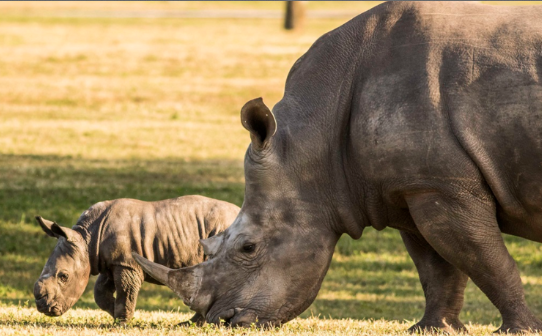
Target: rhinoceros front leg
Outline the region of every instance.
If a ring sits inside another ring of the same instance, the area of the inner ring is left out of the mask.
[[[421,235],[401,231],[401,236],[409,253],[413,260],[417,268],[426,300],[425,312],[423,318],[416,324],[409,329],[410,332],[428,332],[440,330],[451,333],[456,332],[466,332],[466,328],[459,319],[459,314],[463,305],[464,295],[464,291],[468,280],[468,276],[442,258],[427,242]]]
[[[115,268],[113,272],[114,276],[114,281],[116,289],[116,296],[114,310],[114,318],[120,322],[124,322],[132,318],[135,310],[138,293],[141,287],[142,281],[142,275],[130,268],[122,267],[119,266]]]
[[[431,192],[407,196],[406,200],[411,214],[420,233],[433,248],[447,261],[468,275],[478,287],[482,290],[501,313],[503,322],[498,332],[516,332],[542,331],[542,323],[527,307],[519,272],[513,259],[508,252],[503,240],[496,218],[496,207],[493,201],[478,199],[471,194],[477,190],[471,190],[467,193],[463,190],[452,193]]]
[[[98,277],[94,287],[94,296],[96,304],[103,310],[109,313],[114,318],[115,303],[115,299],[114,295],[115,291],[115,285],[114,281],[105,274],[100,274]]]

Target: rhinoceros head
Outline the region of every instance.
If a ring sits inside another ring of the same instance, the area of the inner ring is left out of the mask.
[[[34,295],[38,311],[49,316],[60,316],[73,306],[83,293],[89,280],[91,268],[86,244],[81,235],[77,232],[73,230],[62,226],[38,216],[36,218],[41,227],[46,234],[57,239],[57,244],[44,267],[42,272],[39,278],[34,285]]]
[[[239,215],[231,226],[220,235],[200,241],[209,259],[199,265],[177,270],[171,270],[134,255],[146,272],[175,291],[191,309],[203,314],[208,322],[216,323],[225,322],[233,326],[259,325],[275,326],[293,319],[307,308],[316,296],[329,265],[339,234],[333,231],[328,225],[333,213],[327,204],[318,197],[321,184],[317,176],[321,173],[316,166],[314,171],[300,170],[296,162],[304,160],[306,156],[286,142],[289,129],[276,138],[277,123],[273,114],[263,103],[260,98],[246,103],[241,112],[242,125],[250,132],[252,142],[245,157],[245,200]],[[294,155],[296,161],[290,162],[290,155]]]

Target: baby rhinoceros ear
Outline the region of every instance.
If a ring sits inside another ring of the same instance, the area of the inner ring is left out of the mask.
[[[217,253],[223,241],[223,234],[219,234],[210,238],[204,239],[199,240],[199,241],[203,248],[205,256],[211,257]]]
[[[81,235],[77,232],[69,228],[61,226],[55,223],[51,226],[52,231],[59,236],[63,237],[69,242],[75,243],[77,240]]]
[[[54,222],[43,218],[44,217],[38,216],[35,217],[35,218],[44,232],[49,236],[54,238],[58,238],[58,235],[52,231],[52,225],[55,224]]]
[[[75,231],[69,228],[63,227],[52,221],[45,219],[40,216],[36,216],[36,219],[43,230],[46,234],[50,236],[55,238],[64,237],[67,241],[72,242],[76,241],[79,234]]]

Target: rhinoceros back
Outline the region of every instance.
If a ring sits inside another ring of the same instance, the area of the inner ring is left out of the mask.
[[[89,254],[94,274],[102,272],[115,265],[130,267],[136,266],[131,257],[131,252],[135,252],[154,262],[173,268],[179,268],[202,262],[204,257],[202,249],[199,245],[199,240],[212,236],[226,229],[235,219],[239,210],[237,206],[230,203],[199,196],[185,196],[177,198],[154,202],[148,202],[132,199],[120,199],[98,203],[85,211],[74,228],[85,235],[89,246]]]
[[[155,207],[155,214],[154,221],[156,228],[149,229],[145,224],[146,220],[141,225],[144,244],[144,254],[154,254],[154,261],[166,265],[171,268],[178,268],[193,265],[203,261],[203,251],[199,243],[199,239],[205,239],[221,232],[233,223],[239,211],[238,207],[229,203],[200,196],[184,196],[179,198],[152,203]],[[150,249],[152,245],[152,253]]]
[[[483,202],[496,202],[502,231],[542,241],[542,38],[542,6],[518,7],[492,6],[476,3],[391,2],[380,5],[320,38],[293,67],[287,81],[285,97],[275,108],[277,123],[297,130],[287,135],[303,134],[295,141],[304,152],[326,158],[329,166],[338,163],[344,166],[331,171],[345,172],[346,182],[339,190],[352,192],[347,201],[366,204],[369,221],[374,228],[385,228],[390,220],[380,215],[392,206],[405,207],[395,195],[448,186],[456,192],[471,192]],[[361,232],[351,229],[353,238],[359,236]]]
[[[503,231],[536,240],[542,241],[542,27],[542,5],[525,8],[491,6],[480,4],[466,4],[459,6],[452,4],[421,4],[415,16],[417,20],[409,25],[416,41],[396,46],[394,53],[405,62],[410,62],[410,69],[403,73],[417,73],[417,86],[426,97],[424,102],[419,101],[418,107],[425,107],[426,121],[431,121],[434,115],[443,116],[453,136],[452,141],[456,141],[474,163],[497,202],[499,223]],[[426,123],[426,131],[434,130],[439,123]],[[440,153],[442,157],[452,145],[448,144]],[[427,137],[427,145],[431,148],[431,137]],[[445,159],[454,162],[454,155]],[[446,10],[441,6],[449,6],[454,9]],[[413,93],[411,88],[403,91]],[[432,138],[434,144],[439,136]]]

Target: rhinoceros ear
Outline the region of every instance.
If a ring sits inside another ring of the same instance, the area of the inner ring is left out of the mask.
[[[258,149],[262,149],[270,140],[275,133],[277,128],[275,117],[269,109],[263,102],[262,98],[257,98],[248,102],[242,107],[241,114],[241,120],[243,127],[250,132],[253,148]]]
[[[51,226],[51,231],[58,236],[62,236],[63,237],[69,242],[76,242],[78,237],[81,235],[77,232],[69,228],[63,227],[57,224],[58,223],[53,223]]]
[[[51,237],[56,238],[58,238],[58,235],[52,231],[52,225],[55,224],[53,221],[50,221],[45,219],[40,216],[36,216],[35,218],[44,232]]]

